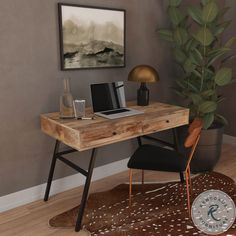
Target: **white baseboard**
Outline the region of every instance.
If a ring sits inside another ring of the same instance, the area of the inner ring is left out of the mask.
[[[39,200],[43,198],[46,186],[46,183],[40,185],[23,190],[10,194],[0,197],[0,212],[12,209],[16,207],[20,206]],[[80,186],[84,184],[85,178],[80,174],[77,174],[70,176],[59,179],[53,181],[51,186],[50,195],[52,195],[74,188]],[[128,158],[120,161],[115,162],[102,166],[95,168],[93,174],[92,181],[98,180],[118,173],[127,170],[127,166]]]
[[[224,134],[223,137],[223,143],[225,143],[236,144],[236,137]]]

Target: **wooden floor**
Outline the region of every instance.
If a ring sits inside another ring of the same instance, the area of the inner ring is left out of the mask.
[[[77,188],[51,197],[49,201],[46,203],[41,200],[0,214],[0,236],[54,236],[75,235],[80,236],[89,235],[85,232],[75,233],[72,228],[66,229],[53,229],[48,226],[48,220],[52,217],[79,204],[82,188]],[[236,144],[224,143],[222,157],[215,170],[232,178],[236,181]],[[90,192],[101,191],[114,187],[114,186],[128,181],[128,172],[124,172],[92,183]],[[153,172],[145,173],[146,179],[144,180],[155,181],[163,181],[177,179],[178,175],[170,173]],[[140,173],[135,173],[134,177],[138,181],[140,178]]]

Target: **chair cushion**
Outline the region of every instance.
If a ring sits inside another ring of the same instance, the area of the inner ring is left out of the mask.
[[[157,146],[146,144],[141,146],[140,146],[131,157],[128,163],[128,168],[136,169],[153,170],[161,171],[180,172],[184,171],[186,167],[187,163],[187,158],[183,155],[175,151],[174,151],[164,148]]]

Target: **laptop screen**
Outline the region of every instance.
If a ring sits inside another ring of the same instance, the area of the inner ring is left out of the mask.
[[[91,91],[93,107],[94,112],[98,112],[103,111],[112,110],[126,107],[125,96],[124,87],[124,83],[121,81],[117,82],[105,83],[95,84],[91,84]]]

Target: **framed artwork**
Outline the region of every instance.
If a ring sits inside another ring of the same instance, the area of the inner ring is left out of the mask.
[[[125,10],[117,9],[102,8],[86,6],[58,3],[59,15],[60,48],[61,60],[61,70],[67,70],[93,68],[104,68],[125,67]]]

